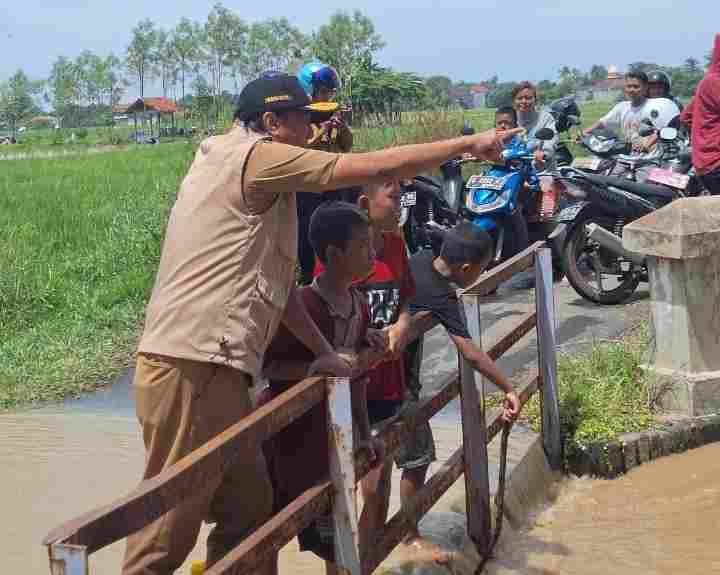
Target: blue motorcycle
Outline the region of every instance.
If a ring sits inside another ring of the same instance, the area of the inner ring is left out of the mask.
[[[551,218],[535,217],[531,215],[546,211],[546,200],[541,192],[540,183],[533,162],[533,151],[538,148],[530,146],[524,139],[515,138],[502,152],[503,163],[491,166],[485,173],[471,176],[467,182],[463,213],[463,217],[489,233],[494,241],[494,251],[493,264],[506,260],[526,248],[532,241],[550,239],[552,244],[552,233],[554,226]],[[553,130],[542,129],[536,135],[542,149],[543,141],[551,139],[554,135]],[[554,213],[555,207],[554,203],[549,211]],[[561,254],[557,253],[557,262]]]

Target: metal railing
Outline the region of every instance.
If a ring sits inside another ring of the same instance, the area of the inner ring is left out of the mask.
[[[489,550],[491,539],[490,500],[487,445],[502,429],[501,411],[492,414],[487,425],[482,379],[467,361],[461,360],[460,370],[448,377],[436,394],[420,401],[418,409],[402,415],[379,432],[388,459],[417,426],[427,421],[458,395],[461,399],[463,443],[426,483],[412,500],[406,503],[381,529],[374,544],[361,555],[358,548],[357,513],[355,505],[356,484],[372,467],[366,456],[353,454],[349,378],[311,377],[295,385],[156,476],[143,481],[132,492],[114,502],[68,522],[52,531],[42,542],[48,547],[52,575],[88,575],[88,557],[98,550],[125,537],[157,519],[234,463],[246,444],[267,440],[321,401],[327,401],[330,443],[330,476],[295,499],[206,571],[206,575],[229,573],[252,573],[315,519],[331,509],[335,526],[335,555],[338,565],[352,575],[371,574],[405,536],[412,522],[423,516],[461,475],[465,473],[468,533],[482,555]],[[541,391],[543,445],[551,467],[559,470],[562,462],[557,394],[551,255],[541,241],[484,274],[474,285],[460,293],[473,340],[481,344],[480,298],[514,275],[535,265],[536,308],[486,351],[494,361],[537,327],[539,364],[538,373],[517,392],[523,406],[537,390]],[[426,312],[413,316],[413,340],[438,324]]]

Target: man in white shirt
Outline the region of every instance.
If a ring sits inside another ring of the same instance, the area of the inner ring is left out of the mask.
[[[666,98],[647,98],[648,77],[643,71],[629,71],[625,77],[625,93],[627,100],[617,104],[603,117],[583,132],[587,134],[598,128],[616,129],[620,131],[624,140],[632,145],[633,152],[638,153],[648,152],[655,144],[656,138],[643,138],[638,134],[644,120],[649,120],[658,130],[668,125],[673,118],[680,114],[680,110],[674,102]]]

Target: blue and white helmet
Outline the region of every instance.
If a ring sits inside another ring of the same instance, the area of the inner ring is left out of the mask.
[[[341,90],[341,82],[338,73],[333,67],[317,61],[304,64],[297,75],[299,81],[310,98],[314,96],[316,89],[320,87],[333,91]]]

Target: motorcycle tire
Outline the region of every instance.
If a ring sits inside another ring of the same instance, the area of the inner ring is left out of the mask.
[[[612,228],[612,222],[610,218],[597,214],[588,214],[581,220],[575,223],[569,232],[563,250],[563,266],[567,279],[576,292],[584,298],[592,302],[604,305],[614,305],[622,303],[629,299],[638,287],[641,279],[635,274],[626,274],[618,286],[610,290],[601,290],[596,288],[587,281],[586,277],[579,268],[578,263],[583,252],[587,241],[586,234],[586,225],[594,223],[606,228]]]

